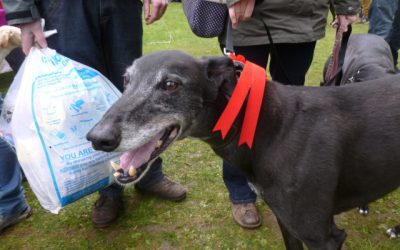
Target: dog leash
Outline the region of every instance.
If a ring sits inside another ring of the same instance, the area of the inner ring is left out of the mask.
[[[324,82],[321,84],[324,86],[336,86],[340,85],[341,80],[342,76],[342,68],[344,61],[346,51],[349,38],[351,34],[352,30],[352,26],[350,24],[347,31],[345,32],[339,30],[339,27],[337,28],[333,50],[331,59],[329,61],[328,67],[324,77]]]
[[[261,13],[255,12],[254,14],[254,18],[256,18],[261,21],[267,33],[267,38],[268,36],[269,43],[271,50],[271,56],[274,55],[274,59],[280,67],[282,70],[283,74],[287,80],[287,84],[292,85],[293,85],[286,71],[281,59],[280,58],[278,51],[273,41],[272,36],[270,30],[268,26],[260,14]]]
[[[293,85],[287,73],[279,56],[279,54],[273,41],[271,33],[269,28],[262,17],[261,16],[258,12],[254,12],[254,16],[253,17],[261,21],[267,33],[267,38],[268,36],[269,43],[271,50],[271,55],[273,54],[275,59],[274,59],[282,70],[288,84]],[[233,33],[232,24],[229,17],[228,18],[226,32],[226,39],[224,51],[223,51],[225,55],[229,55],[233,53],[234,55],[233,37]]]

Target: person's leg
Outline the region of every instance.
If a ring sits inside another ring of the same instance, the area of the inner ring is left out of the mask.
[[[257,196],[249,186],[246,178],[241,171],[237,168],[224,161],[223,164],[223,179],[226,186],[229,192],[229,196],[232,204],[232,212],[234,220],[242,227],[251,229],[259,227],[262,223],[261,218],[258,212],[255,204]]]
[[[277,57],[273,52],[271,56],[270,71],[273,80],[285,84],[300,85],[304,85],[305,79],[306,74],[311,65],[313,58],[316,42],[308,42],[310,43],[286,44],[275,44],[278,55]]]
[[[56,29],[58,33],[47,38],[49,47],[56,50],[59,53],[74,60],[91,67],[99,71],[108,78],[107,73],[101,38],[101,28],[99,23],[100,13],[100,4],[101,0],[84,0],[64,1],[42,0],[38,2],[40,13],[45,20],[45,29],[48,30]]]
[[[255,204],[257,196],[256,195],[249,186],[246,178],[242,172],[236,167],[230,165],[224,161],[223,164],[223,180],[228,190],[230,199],[232,203],[232,208],[233,216],[236,222],[243,227],[248,228],[255,228],[261,226],[261,219],[256,208]],[[236,54],[245,56],[246,59],[264,68],[266,68],[268,60],[268,46],[264,45],[259,45],[255,46],[251,46],[235,47],[234,49]]]
[[[391,49],[394,61],[394,65],[396,66],[398,62],[398,51],[400,48],[400,1],[398,1],[398,7],[396,11],[392,26],[392,29],[389,38],[389,42],[388,42]]]
[[[46,29],[58,29],[58,34],[48,38],[49,47],[55,49],[61,54],[98,70],[112,81],[119,90],[123,91],[123,80],[122,76],[125,70],[142,52],[141,2],[136,0],[127,0],[123,2],[114,0],[87,0],[61,1],[41,0],[40,12],[46,20]],[[100,192],[100,198],[96,201],[92,216],[93,221],[98,227],[106,226],[115,220],[122,210],[122,198],[123,188],[116,183]],[[149,175],[154,170],[153,176],[158,175],[167,184],[176,184],[163,177],[162,171],[157,168],[151,168]],[[179,186],[181,193],[187,193],[182,187],[177,184],[173,187]]]
[[[236,46],[234,47],[235,53],[239,55],[243,55],[246,59],[260,66],[261,67],[266,68],[268,61],[269,50],[269,46],[267,45],[256,45],[252,46]]]
[[[379,35],[387,41],[389,41],[390,32],[392,28],[393,21],[398,5],[398,1],[390,0],[374,0],[371,4],[370,10],[369,21],[369,29],[368,33]]]
[[[30,216],[32,211],[26,201],[22,184],[22,177],[21,170],[16,157],[15,153],[9,145],[4,140],[0,138],[0,232],[7,227],[13,225]],[[2,104],[2,100],[0,100],[0,105]]]
[[[123,91],[123,75],[127,67],[131,66],[133,61],[142,55],[142,38],[143,34],[142,21],[142,3],[138,0],[102,0],[102,11],[101,15],[104,19],[101,23],[103,50],[106,66],[106,70],[110,79],[120,91]],[[177,201],[186,198],[186,190],[179,184],[172,181],[163,174],[162,167],[162,161],[160,157],[151,165],[149,170],[139,183],[135,186],[141,191],[155,195],[165,199]]]
[[[6,59],[9,64],[11,68],[14,72],[18,72],[19,69],[23,62],[25,58],[25,54],[23,52],[21,48],[17,48],[13,50],[12,50],[8,56],[7,55]]]
[[[102,36],[100,20],[105,21],[101,18],[102,0],[85,0],[63,1],[42,0],[39,7],[42,17],[46,20],[45,27],[46,30],[57,29],[57,34],[52,36],[47,39],[49,47],[56,50],[58,53],[91,67],[99,71],[107,77],[110,77],[103,51]],[[123,189],[121,185],[114,184],[100,191],[100,197],[95,203],[92,215],[92,220],[95,225],[101,227],[107,226],[118,218],[123,208],[123,200],[122,202]]]
[[[240,169],[231,165],[227,162],[223,160],[223,179],[225,184],[229,191],[229,197],[233,204],[248,203],[255,203],[257,196],[249,186],[246,178]]]
[[[128,66],[131,66],[134,60],[142,56],[142,40],[143,36],[142,17],[142,3],[138,0],[102,0],[102,16],[103,20],[101,23],[103,51],[107,73],[107,75],[113,84],[123,93],[123,76]]]

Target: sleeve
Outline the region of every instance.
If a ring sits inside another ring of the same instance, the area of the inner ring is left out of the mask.
[[[13,25],[19,24],[28,23],[41,18],[38,10],[35,4],[35,0],[3,0],[3,6],[5,10],[6,14],[6,18],[8,22],[8,24]]]
[[[334,5],[335,11],[337,15],[355,15],[359,13],[360,9],[360,1],[358,0],[334,0]]]

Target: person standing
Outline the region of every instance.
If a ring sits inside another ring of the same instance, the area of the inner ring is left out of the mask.
[[[32,214],[32,210],[28,203],[27,203],[22,185],[22,172],[14,150],[7,142],[0,137],[0,233],[4,231],[6,228],[16,224],[27,218]],[[11,68],[16,72],[22,62],[21,60],[22,52],[18,49],[11,50],[20,44],[19,34],[15,33],[13,27],[7,26],[3,26],[0,30],[0,48],[7,54],[1,55],[6,58]],[[3,99],[0,92],[0,113],[2,109]]]
[[[389,38],[389,42],[388,42],[391,49],[395,67],[396,67],[398,71],[397,63],[398,65],[398,52],[400,48],[400,2],[399,0],[398,5],[399,7],[397,8],[393,22],[392,27],[391,33]]]
[[[9,144],[0,137],[0,188],[0,233],[6,228],[18,223],[28,217],[32,214],[32,209],[27,203],[22,185],[22,172],[15,153]],[[0,100],[0,105],[4,104],[2,97]]]
[[[373,0],[371,5],[369,19],[369,29],[368,33],[375,34],[384,38],[391,48],[392,54],[394,61],[394,65],[397,66],[398,56],[398,51],[400,48],[400,9],[399,11],[400,1],[398,0]]]
[[[32,46],[37,45],[43,48],[48,46],[61,54],[79,62],[94,68],[107,77],[122,93],[124,86],[123,75],[127,67],[131,65],[133,61],[142,55],[142,40],[143,32],[141,12],[144,4],[138,0],[73,0],[63,1],[41,0],[5,0],[3,2],[6,12],[6,16],[10,25],[15,25],[21,29],[23,52],[28,54]],[[151,166],[149,171],[136,186],[139,191],[155,195],[168,200],[179,201],[186,197],[186,189],[179,184],[166,177],[162,171],[162,159],[158,158]],[[114,184],[100,191],[100,197],[95,203],[91,219],[96,227],[106,227],[116,220],[123,210],[123,187],[116,184]],[[168,0],[144,0],[145,23],[150,24],[161,18],[168,6]],[[58,33],[46,39],[42,30],[40,19],[45,19],[45,30],[51,30],[56,29]]]

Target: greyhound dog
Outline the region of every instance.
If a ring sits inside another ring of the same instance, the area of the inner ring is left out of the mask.
[[[125,71],[126,88],[121,98],[110,107],[103,117],[87,134],[87,138],[96,150],[125,152],[121,157],[122,174],[116,179],[124,183],[134,183],[142,177],[148,163],[157,157],[176,140],[188,137],[198,138],[209,144],[214,152],[233,165],[240,167],[276,216],[287,248],[292,249],[303,249],[303,243],[310,249],[340,249],[346,237],[346,233],[338,228],[334,221],[334,215],[377,199],[396,189],[400,183],[400,135],[398,131],[400,124],[400,75],[373,81],[330,88],[303,87],[282,85],[268,80],[252,150],[245,145],[238,146],[239,136],[236,129],[231,130],[223,141],[219,132],[212,132],[213,128],[228,102],[237,81],[237,68],[229,57],[213,57],[198,59],[180,51],[161,51],[144,56],[136,61]],[[241,112],[233,127],[241,128],[243,117]],[[131,168],[135,169],[133,176],[129,173]]]
[[[386,41],[381,37],[374,34],[353,34],[349,37],[343,63],[341,78],[339,82],[342,85],[356,82],[360,82],[382,78],[398,73],[395,67],[390,47]],[[392,238],[399,237],[400,235],[400,225],[387,230],[388,235]],[[369,209],[368,205],[359,206],[358,208],[359,213],[365,216],[369,213]],[[328,66],[332,57],[330,57],[325,64],[323,75],[325,75]]]
[[[340,81],[340,85],[376,79],[391,75],[398,73],[395,68],[390,47],[383,38],[374,34],[353,34],[349,37],[342,67],[342,73]],[[332,57],[329,57],[326,63],[323,74],[325,76],[327,68]]]
[[[349,39],[342,68],[343,72],[341,85],[354,82],[361,82],[380,78],[397,73],[394,66],[394,63],[390,47],[382,37],[372,34],[354,34],[349,37]]]

